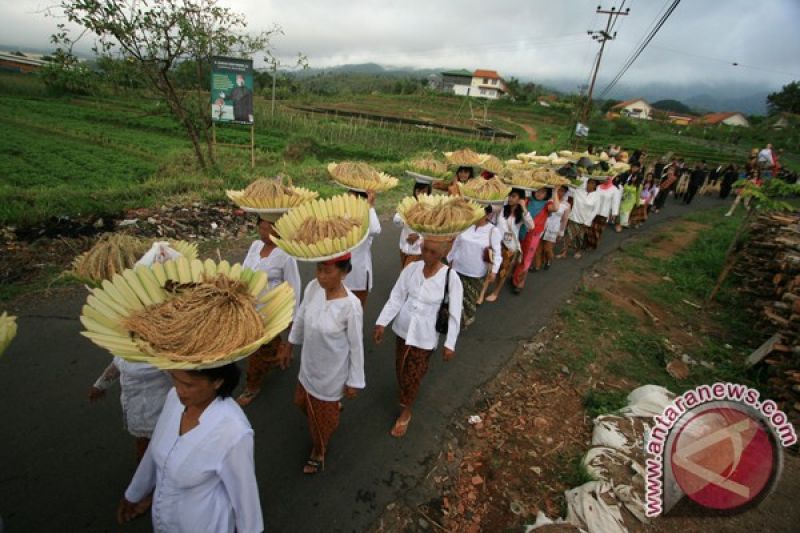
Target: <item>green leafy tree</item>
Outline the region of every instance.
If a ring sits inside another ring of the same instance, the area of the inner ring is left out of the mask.
[[[51,61],[44,66],[39,73],[46,87],[51,93],[61,95],[65,94],[84,95],[94,94],[99,89],[99,80],[97,74],[84,62],[68,51],[60,49],[53,54]]]
[[[769,113],[773,114],[781,112],[787,112],[796,114],[800,113],[800,82],[794,81],[782,87],[781,91],[772,93],[767,96],[767,105]]]
[[[94,36],[96,40],[95,52],[100,55],[117,53],[136,62],[147,82],[163,99],[173,115],[184,128],[191,142],[199,165],[204,169],[215,164],[210,128],[212,124],[207,95],[204,91],[208,84],[207,72],[201,66],[210,64],[211,57],[218,55],[249,57],[259,52],[270,54],[270,37],[279,31],[278,27],[251,36],[245,33],[247,25],[244,15],[222,6],[215,0],[63,0],[51,11],[51,15],[64,17],[68,22],[81,27],[81,33],[74,40],[62,22],[52,39],[64,54],[84,35]],[[195,90],[183,91],[177,87],[173,70],[184,61],[195,67]]]
[[[96,65],[97,70],[103,81],[117,88],[134,89],[141,89],[146,87],[146,79],[142,72],[139,64],[132,57],[114,57],[110,55],[103,55],[97,58]]]
[[[610,100],[605,100],[602,104],[600,108],[603,113],[605,113],[609,112],[612,108],[614,106],[621,102],[622,101],[618,100],[608,99]]]
[[[685,114],[691,113],[691,109],[685,104],[677,100],[671,99],[667,99],[665,100],[660,100],[652,104],[652,107],[659,110]]]

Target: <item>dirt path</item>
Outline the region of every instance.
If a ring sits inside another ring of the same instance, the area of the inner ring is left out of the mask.
[[[503,117],[504,120],[517,126],[521,128],[526,132],[528,140],[533,141],[538,141],[538,134],[537,130],[533,127],[529,125],[517,122],[507,117]]]
[[[613,254],[584,274],[583,284],[598,296],[590,298],[564,294],[564,312],[528,341],[522,342],[505,368],[474,395],[474,401],[448,429],[443,440],[447,443],[426,467],[428,474],[406,498],[391,505],[373,530],[378,531],[403,531],[424,528],[457,532],[512,531],[533,523],[538,511],[554,518],[564,515],[563,491],[590,480],[578,465],[591,440],[593,414],[586,413],[586,398],[590,391],[621,396],[641,384],[624,372],[608,371],[616,364],[631,364],[621,347],[635,338],[617,333],[614,326],[622,313],[639,323],[658,328],[658,339],[669,339],[675,353],[701,354],[706,337],[717,328],[712,322],[687,325],[684,309],[665,306],[650,298],[646,288],[662,278],[627,261],[640,253],[636,246],[643,244],[643,258],[665,259],[689,246],[708,225],[681,221],[679,226],[661,230],[658,234],[624,245],[630,252]],[[800,460],[795,453],[786,453],[784,474],[775,493],[758,508],[732,518],[711,517],[696,510],[654,520],[646,526],[636,522],[638,529],[665,532],[702,531],[791,531],[799,516],[795,501],[800,492]],[[608,318],[612,326],[593,339],[582,338],[575,328],[592,329],[585,322],[586,308]],[[648,371],[665,371],[662,361]],[[578,531],[568,526],[547,531]],[[700,374],[704,371],[698,364],[690,372]]]
[[[424,479],[446,482],[450,471],[436,466],[437,457],[447,458],[448,446],[456,450],[469,434],[456,432],[467,428],[466,415],[486,411],[499,400],[493,411],[500,418],[513,407],[504,396],[488,397],[482,388],[504,368],[515,369],[503,378],[509,388],[522,379],[536,378],[543,386],[531,400],[533,412],[552,410],[563,397],[563,412],[578,429],[566,439],[560,425],[548,418],[547,434],[531,428],[537,421],[523,412],[519,440],[533,434],[543,455],[564,440],[568,441],[546,458],[554,465],[566,464],[585,447],[579,395],[563,396],[576,386],[569,374],[547,377],[534,366],[535,345],[521,351],[521,363],[509,362],[520,342],[546,325],[548,334],[558,334],[548,323],[588,268],[619,247],[633,233],[605,235],[599,250],[578,261],[560,262],[548,272],[532,275],[525,293],[519,297],[505,291],[497,304],[479,310],[479,320],[459,337],[456,359],[444,364],[439,353],[432,358],[408,434],[401,441],[388,435],[397,413],[394,342],[377,345],[365,339],[368,389],[355,400],[347,402],[323,472],[311,479],[300,472],[309,450],[308,424],[290,401],[297,383],[297,356],[291,370],[269,374],[259,397],[246,411],[256,434],[256,470],[267,529],[297,533],[365,531],[378,520],[386,506],[399,498],[430,503],[435,510],[442,507],[441,491],[408,493]],[[89,405],[85,391],[108,364],[109,354],[81,336],[80,310],[87,297],[82,286],[22,297],[5,308],[19,317],[19,333],[0,362],[0,388],[7,403],[25,407],[4,411],[6,426],[15,428],[0,439],[0,462],[4,470],[0,486],[0,513],[9,531],[60,531],[65,523],[78,524],[73,529],[90,532],[118,531],[114,511],[134,468],[132,442],[120,425],[119,403],[113,392],[103,401]],[[400,229],[384,221],[382,234],[373,243],[375,282],[364,317],[365,329],[374,323],[399,273],[397,250]],[[716,199],[699,198],[689,207],[675,201],[637,233],[651,235],[693,211],[720,204]],[[485,481],[475,492],[478,499],[495,474],[490,470],[499,459],[488,454],[472,468]],[[242,259],[250,242],[243,240],[222,249],[222,256],[233,263]],[[557,494],[562,485],[542,488],[543,508],[558,510],[559,503],[548,494]],[[128,533],[152,531],[148,516],[124,527]],[[313,263],[300,265],[302,280],[313,278]],[[526,485],[539,485],[536,472],[528,469]],[[508,509],[506,497],[498,492],[497,510]],[[454,455],[452,467],[457,472],[461,456]],[[551,479],[545,470],[541,479]]]

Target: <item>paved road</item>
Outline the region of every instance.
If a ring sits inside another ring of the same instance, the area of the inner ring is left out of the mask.
[[[480,308],[477,322],[458,341],[455,361],[445,364],[437,356],[424,382],[407,438],[398,441],[388,434],[397,412],[392,335],[378,347],[369,340],[375,320],[399,271],[397,248],[398,231],[386,221],[374,247],[376,282],[365,316],[367,389],[355,400],[347,402],[339,430],[333,438],[324,473],[305,478],[300,471],[310,449],[305,420],[291,403],[299,362],[289,370],[267,377],[262,395],[246,410],[256,432],[256,464],[266,525],[272,531],[362,531],[374,521],[386,504],[414,485],[424,471],[425,460],[440,449],[443,430],[481,384],[492,378],[508,359],[519,341],[530,337],[545,324],[580,279],[583,270],[617,248],[623,239],[637,232],[605,233],[600,249],[579,260],[558,261],[552,270],[530,276],[526,291],[519,297],[505,291],[497,302]],[[149,516],[120,529],[114,522],[114,510],[134,469],[132,440],[122,429],[116,388],[101,403],[89,406],[85,391],[109,361],[109,356],[80,335],[79,313],[86,296],[82,289],[69,289],[49,299],[33,296],[18,305],[19,335],[0,364],[0,409],[3,429],[0,435],[0,511],[8,532],[100,531],[150,531]],[[650,231],[689,212],[688,208],[670,200],[667,208],[638,232]],[[721,205],[716,199],[697,198],[691,209]],[[311,268],[301,268],[304,283],[311,279]]]

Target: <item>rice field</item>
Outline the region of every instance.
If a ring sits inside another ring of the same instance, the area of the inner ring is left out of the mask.
[[[494,142],[481,138],[404,125],[379,124],[370,120],[293,112],[290,102],[280,102],[274,117],[268,101],[256,98],[256,168],[251,171],[246,150],[219,148],[217,170],[204,175],[194,163],[191,147],[181,128],[159,101],[143,96],[49,97],[35,78],[0,73],[0,217],[0,224],[32,225],[52,217],[117,214],[126,209],[158,205],[175,196],[223,200],[225,188],[241,188],[256,176],[289,175],[297,185],[313,188],[326,196],[342,191],[329,181],[324,165],[331,161],[364,160],[393,175],[403,174],[403,161],[421,152],[447,151],[465,147],[507,158],[533,150],[543,153],[570,146],[570,111],[500,102],[489,103],[487,117],[501,128],[518,133],[518,141]],[[746,148],[683,137],[655,124],[643,124],[631,129],[603,122],[593,125],[592,143],[644,147],[653,155],[672,151],[691,160],[704,158],[710,161],[743,160]],[[462,99],[447,96],[369,95],[351,99],[318,100],[307,102],[458,124],[469,122],[469,112]],[[216,135],[221,142],[249,143],[249,130],[239,127],[219,127]],[[399,189],[380,197],[379,206],[389,209],[410,189],[402,181]],[[535,130],[539,138],[530,141],[524,126]],[[476,114],[482,113],[480,102],[472,103]]]

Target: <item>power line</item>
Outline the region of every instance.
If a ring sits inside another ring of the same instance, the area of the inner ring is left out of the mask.
[[[614,29],[619,18],[615,17],[609,29],[609,33],[613,32]],[[622,12],[624,8],[626,1],[627,0],[622,0],[621,5],[620,3],[619,11]]]
[[[662,46],[658,45],[651,45],[651,47],[657,49],[688,56],[717,62],[731,66],[780,74],[793,77],[794,78],[800,77],[800,73],[794,71],[794,73],[766,67],[762,67],[744,64],[737,61],[708,56]]]
[[[622,68],[610,83],[601,91],[600,98],[602,98],[611,91],[614,87],[647,47],[669,17],[674,12],[681,0],[673,0],[672,4],[670,5],[641,44],[628,59]]]
[[[601,46],[596,60],[588,92],[587,100],[581,118],[581,122],[585,122],[591,108],[593,91],[606,42],[612,40],[616,37],[616,32],[612,34],[611,29],[616,20],[621,16],[626,16],[631,12],[629,8],[624,12],[613,7],[609,10],[603,10],[599,5],[595,13],[608,15],[607,25],[605,30],[595,31],[589,30],[587,33],[591,36],[593,40],[600,42]]]

